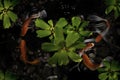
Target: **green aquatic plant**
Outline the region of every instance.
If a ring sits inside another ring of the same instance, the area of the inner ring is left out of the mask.
[[[114,17],[115,19],[119,17],[120,15],[120,0],[105,0],[105,3],[107,8],[105,9],[105,13],[108,14],[110,14],[112,11],[114,13]]]
[[[9,71],[3,72],[0,70],[0,80],[17,80],[17,77],[10,72]]]
[[[17,16],[13,11],[14,8],[19,1],[17,0],[0,0],[0,20],[4,21],[3,22],[3,26],[5,29],[10,27],[11,26],[11,22],[15,22],[18,18]]]
[[[119,70],[120,72],[120,65],[117,61],[113,61],[109,62],[110,61],[104,61],[104,67],[99,69],[98,68],[99,74],[99,76],[98,76],[100,80],[118,80],[118,76],[120,75]]]
[[[45,37],[49,37],[50,42],[45,42],[42,44],[42,48],[44,51],[54,53],[52,57],[48,60],[50,64],[55,65],[67,65],[69,62],[71,60],[75,62],[81,62],[82,59],[76,52],[77,49],[81,49],[81,48],[85,47],[84,41],[85,37],[89,36],[91,33],[90,31],[86,30],[85,29],[85,28],[88,24],[90,22],[82,20],[81,19],[80,17],[72,17],[71,22],[69,22],[64,18],[60,18],[56,23],[55,25],[52,20],[49,20],[48,23],[47,23],[41,19],[36,19],[35,24],[37,28],[38,26],[39,30],[36,31],[37,35],[37,37],[41,38]]]

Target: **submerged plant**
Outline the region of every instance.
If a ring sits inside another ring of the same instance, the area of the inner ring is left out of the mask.
[[[113,61],[109,62],[110,61],[104,61],[104,66],[105,67],[98,69],[99,73],[100,73],[98,77],[99,77],[100,80],[118,80],[118,76],[120,75],[119,70],[120,72],[120,65],[117,61]]]
[[[18,3],[18,0],[2,0],[4,1],[0,0],[0,20],[3,20],[3,26],[5,29],[10,27],[11,26],[11,22],[15,22],[18,18],[16,14],[12,11],[17,3]]]
[[[105,3],[107,7],[105,11],[106,14],[108,14],[112,12],[114,13],[114,17],[115,19],[119,17],[120,15],[120,1],[118,0],[105,0]]]
[[[42,49],[45,51],[54,53],[52,57],[49,59],[49,63],[53,65],[57,65],[55,64],[62,65],[67,65],[69,62],[71,60],[75,62],[81,62],[82,59],[76,52],[77,49],[81,49],[81,48],[85,47],[84,41],[85,37],[89,36],[92,33],[89,31],[85,30],[85,28],[88,24],[88,22],[83,20],[82,21],[80,17],[72,17],[71,22],[70,24],[65,18],[61,18],[55,23],[57,24],[53,24],[53,21],[51,20],[47,21],[49,22],[47,23],[44,21],[40,19],[37,19],[35,22],[36,27],[40,28],[40,29],[36,31],[38,37],[42,38],[45,37],[49,37],[50,42],[44,42],[42,45]]]
[[[17,80],[17,77],[10,72],[6,71],[5,73],[0,70],[0,80]]]

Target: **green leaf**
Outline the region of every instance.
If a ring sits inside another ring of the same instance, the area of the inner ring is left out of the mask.
[[[35,23],[36,27],[43,29],[45,29],[49,30],[50,28],[50,27],[46,22],[41,19],[36,19]]]
[[[105,70],[105,68],[99,68],[97,69],[99,73],[107,72],[109,70]]]
[[[80,27],[79,26],[81,22],[81,18],[79,17],[72,17],[72,25],[76,27]]]
[[[75,62],[81,62],[82,60],[82,58],[77,54],[73,52],[68,52],[68,55],[70,58],[71,59]]]
[[[81,49],[85,47],[87,45],[83,42],[77,41],[78,42],[74,42],[76,43],[71,46],[74,47],[77,49]]]
[[[37,30],[36,33],[37,33],[37,37],[38,37],[42,38],[50,35],[51,33],[51,31],[47,30]]]
[[[106,80],[108,77],[108,72],[103,73],[99,74],[99,76],[98,76],[100,80]]]
[[[55,27],[55,44],[59,44],[64,41],[63,28],[61,27]]]
[[[53,65],[57,64],[61,66],[63,65],[67,65],[69,62],[68,55],[65,50],[61,50],[57,52],[49,59],[49,63],[51,64],[55,64]]]
[[[58,61],[58,53],[56,53],[58,52],[54,53],[54,55],[48,59],[48,63],[53,66],[55,67],[57,65]]]
[[[18,18],[16,14],[11,11],[6,12],[8,13],[8,15],[13,22],[17,22],[16,21]]]
[[[79,38],[79,34],[75,32],[71,31],[72,32],[69,32],[66,38],[66,46],[69,47],[76,42]]]
[[[80,23],[80,28],[85,28],[87,25],[88,27],[89,21],[82,21],[81,25]]]
[[[118,80],[118,72],[114,72],[112,76],[114,80]]]
[[[48,23],[52,28],[53,26],[53,21],[51,20],[49,20]]]
[[[120,14],[120,6],[116,6],[117,9]]]
[[[68,55],[66,51],[64,50],[62,50],[56,54],[58,54],[58,64],[61,65],[67,65],[69,62]]]
[[[105,14],[109,14],[114,8],[116,6],[110,5],[112,6],[108,6],[105,11]]]
[[[11,4],[10,0],[4,0],[4,8],[8,9],[12,4]]]
[[[108,71],[109,70],[111,66],[109,62],[108,61],[104,61],[103,63],[105,67],[105,72],[107,70]]]
[[[65,28],[65,33],[68,34],[70,32],[75,30],[75,29],[72,25],[68,24]]]
[[[114,71],[120,71],[120,64],[119,66],[118,62],[114,61],[112,61],[111,66],[111,70]]]
[[[5,77],[3,72],[1,70],[0,73],[0,80],[4,80],[4,76]]]
[[[109,74],[108,80],[114,80],[112,76],[110,75]]]
[[[3,10],[5,9],[2,7],[0,7],[0,14],[2,11]]]
[[[4,19],[3,18],[3,14],[0,14],[0,20]]]
[[[81,31],[79,32],[81,36],[85,36],[86,37],[90,36],[92,33],[91,31]]]
[[[0,7],[3,7],[2,1],[0,0]]]
[[[15,76],[11,73],[7,71],[5,74],[5,80],[17,80],[17,77]]]
[[[0,1],[0,15],[2,11],[3,9],[4,11],[4,8],[1,0]]]
[[[115,5],[116,4],[116,0],[105,0],[105,4],[108,5]]]
[[[11,1],[12,7],[15,7],[19,2],[20,4],[20,0],[13,0]]]
[[[55,51],[59,50],[59,46],[56,45],[52,43],[46,43],[48,42],[42,44],[42,49],[45,51],[52,52],[50,51]]]
[[[10,27],[11,25],[9,17],[7,14],[4,14],[3,19],[4,17],[3,21],[3,25],[5,29]]]
[[[120,13],[117,8],[118,7],[114,7],[114,16],[116,20],[120,15]]]
[[[62,27],[62,28],[66,26],[68,23],[66,19],[64,18],[60,18],[57,22],[55,26],[56,27]]]

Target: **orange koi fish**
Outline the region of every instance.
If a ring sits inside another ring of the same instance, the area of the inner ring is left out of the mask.
[[[93,43],[88,43],[85,48],[83,48],[79,53],[81,57],[82,55],[83,61],[83,62],[87,68],[89,68],[91,70],[95,70],[100,67],[100,64],[96,64],[91,61],[87,54],[85,54],[85,51],[87,51],[91,48],[95,46],[94,45]]]
[[[83,60],[83,62],[87,68],[88,68],[93,71],[99,68],[100,67],[102,67],[102,64],[96,64],[92,62],[89,58],[87,54],[84,53],[82,56]]]
[[[20,57],[22,61],[26,62],[25,63],[33,64],[37,64],[41,61],[38,59],[36,59],[32,61],[28,61],[27,58],[27,54],[26,56],[27,52],[26,41],[23,39],[21,39],[19,47],[20,47],[21,55]],[[25,20],[25,21],[21,29],[21,32],[20,36],[24,37],[26,34],[28,30],[28,27],[30,23],[33,18],[37,18],[41,16],[41,18],[44,13],[46,14],[44,9],[41,13],[40,15],[40,12],[37,14],[32,15],[32,16]]]
[[[28,28],[28,27],[32,19],[32,17],[31,17],[27,19],[26,19],[21,29],[21,34],[19,35],[24,36],[25,36],[26,32],[27,34]]]
[[[20,56],[21,60],[23,60],[26,64],[27,62],[26,58],[27,60],[26,51],[27,53],[26,45],[26,41],[25,40],[21,40],[20,43],[20,47],[21,55]]]
[[[79,53],[80,57],[81,55],[83,59],[83,62],[87,68],[91,69],[89,70],[94,70],[99,69],[97,68],[104,66],[100,63],[101,64],[97,64],[93,63],[85,52],[86,51],[87,51],[93,47],[94,47],[94,43],[88,43],[85,48],[82,49]],[[97,43],[101,41],[103,39],[104,39],[105,36],[109,30],[110,26],[110,22],[109,24],[108,20],[102,18],[94,15],[93,16],[92,15],[90,19],[93,21],[97,21],[95,20],[100,21],[104,21],[106,24],[107,28],[95,38],[95,42]]]
[[[93,47],[94,47],[94,43],[89,43],[85,45],[87,46],[86,47],[82,49],[79,53],[80,57],[81,56],[83,55],[85,51],[87,51]]]
[[[40,17],[40,12],[39,14],[35,14],[31,16],[27,19],[25,21],[21,29],[21,34],[19,35],[24,36],[25,36],[25,35],[27,32],[29,28],[30,27],[28,27],[32,19]]]
[[[20,45],[20,49],[21,53],[20,58],[23,62],[24,60],[24,63],[35,64],[37,64],[41,61],[38,59],[36,59],[32,61],[28,61],[27,58],[27,54],[26,56],[27,52],[26,41],[25,40],[21,40]]]

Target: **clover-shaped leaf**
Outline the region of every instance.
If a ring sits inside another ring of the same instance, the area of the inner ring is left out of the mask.
[[[100,80],[106,80],[108,77],[108,72],[103,73],[99,74],[99,76],[98,76]]]
[[[54,21],[50,20],[48,22],[51,27],[53,27],[53,22]]]
[[[55,26],[56,27],[65,27],[68,23],[66,19],[64,18],[60,18],[57,22]]]
[[[35,23],[36,27],[43,29],[45,29],[49,30],[50,28],[50,27],[46,22],[41,19],[36,19]]]
[[[50,51],[55,51],[59,50],[59,46],[56,45],[52,43],[46,43],[48,42],[42,44],[42,49],[45,51],[52,52]]]
[[[64,39],[63,28],[61,27],[55,27],[54,31],[55,29],[55,39],[54,37],[55,44],[59,44],[64,41]]]
[[[93,33],[90,31],[86,31],[88,30],[84,31],[84,30],[79,32],[81,36],[83,36],[87,37],[91,35]]]
[[[4,0],[4,8],[8,9],[11,5],[12,5],[10,0]]]
[[[74,52],[68,52],[68,55],[70,58],[71,59],[75,62],[81,62],[82,60],[82,59],[79,55]]]
[[[18,19],[17,15],[11,11],[8,11],[7,13],[11,20],[14,22]]]
[[[37,30],[36,33],[37,33],[37,37],[38,37],[42,38],[50,35],[51,33],[51,31],[47,30]]]
[[[79,38],[79,34],[76,32],[72,31],[70,32],[69,32],[66,38],[66,46],[69,47],[76,42]]]
[[[5,29],[10,27],[11,25],[10,20],[8,14],[4,14],[3,19],[4,17],[3,21],[3,25]]]
[[[111,5],[112,6],[108,6],[105,11],[106,14],[108,14],[113,10],[115,6]]]
[[[79,17],[72,17],[72,25],[76,27],[80,27],[79,26],[81,22],[81,18]]]
[[[68,56],[68,54],[65,50],[61,50],[57,52],[49,59],[49,63],[52,64],[57,64],[61,66],[63,65],[67,65],[69,61]]]

